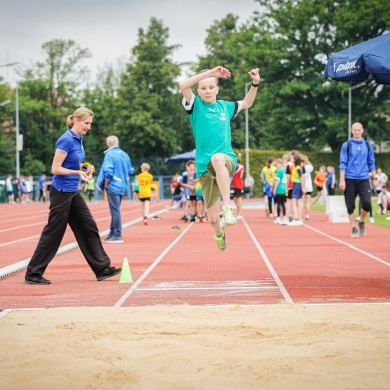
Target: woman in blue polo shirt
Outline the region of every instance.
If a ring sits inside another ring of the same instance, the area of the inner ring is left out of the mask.
[[[52,171],[53,177],[50,192],[50,211],[47,225],[43,229],[38,245],[28,265],[25,277],[26,284],[51,284],[50,280],[43,277],[46,268],[57,252],[60,245],[68,224],[71,228],[82,252],[98,281],[106,279],[119,273],[121,268],[110,267],[110,260],[102,245],[97,226],[87,205],[79,191],[80,180],[89,181],[94,171],[94,166],[89,166],[86,171],[81,170],[81,164],[85,157],[82,138],[90,130],[94,115],[92,111],[85,107],[80,107],[73,114],[68,116],[67,121],[68,130],[57,140],[55,153],[52,164]]]

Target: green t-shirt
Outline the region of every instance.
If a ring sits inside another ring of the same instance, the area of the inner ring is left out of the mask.
[[[195,140],[196,152],[196,173],[198,178],[207,172],[207,165],[210,161],[212,156],[217,153],[222,153],[231,157],[236,168],[237,162],[237,158],[232,148],[231,139],[231,133],[230,120],[238,113],[238,103],[221,100],[217,100],[215,103],[209,104],[204,103],[198,96],[193,95],[194,97],[193,101],[189,103],[183,99],[183,105],[187,112],[192,128]]]
[[[286,169],[282,167],[276,169],[276,177],[279,178],[279,183],[276,189],[276,194],[279,195],[285,195],[286,193],[286,188],[287,184],[286,177],[285,172],[286,174]]]

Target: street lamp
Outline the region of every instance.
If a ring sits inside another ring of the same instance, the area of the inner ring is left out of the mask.
[[[249,175],[249,116],[248,109],[246,109],[245,112],[245,151],[246,167],[245,172],[246,170],[246,179]],[[247,95],[248,91],[248,86],[252,84],[252,82],[249,82],[245,83],[245,96]]]
[[[8,67],[13,66],[19,64],[19,62],[15,62],[11,63],[1,64],[0,67]]]
[[[16,107],[15,108],[15,121],[16,143],[16,177],[20,177],[20,153],[23,149],[23,134],[20,134],[19,110],[19,84],[17,81],[16,85],[15,102]],[[38,79],[31,79],[27,81],[33,81]]]
[[[6,105],[11,103],[11,102],[9,99],[5,101],[0,103],[0,105],[1,107],[6,106]]]
[[[15,123],[16,141],[15,139],[16,145],[16,177],[19,178],[20,174],[20,166],[19,153],[23,148],[23,135],[21,138],[19,135],[19,109],[18,88],[18,82],[16,85],[15,113]],[[19,64],[19,62],[13,62],[11,63],[1,64],[0,67],[10,67]]]
[[[19,152],[23,150],[23,134],[21,137],[19,134],[19,103],[19,86],[18,82],[16,86],[15,105],[15,121],[16,143],[16,177],[19,178],[20,176],[20,156]]]
[[[351,124],[352,108],[352,96],[351,92],[354,88],[355,89],[362,87],[366,85],[365,83],[360,83],[362,84],[359,84],[349,88],[348,101],[348,140],[350,140],[351,136],[351,130],[352,122]]]

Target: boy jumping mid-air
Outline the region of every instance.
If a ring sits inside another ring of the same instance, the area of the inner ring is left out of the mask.
[[[210,70],[205,70],[181,82],[180,87],[183,97],[183,105],[188,115],[194,135],[196,147],[196,174],[201,184],[209,221],[214,231],[214,237],[220,250],[226,250],[226,243],[225,226],[236,224],[237,220],[233,214],[230,204],[230,178],[236,170],[237,158],[232,148],[230,120],[236,116],[242,109],[247,109],[252,106],[256,96],[258,86],[260,82],[260,74],[257,68],[253,69],[248,73],[252,80],[252,86],[243,100],[234,102],[221,100],[217,100],[217,95],[219,91],[218,78],[227,78],[231,76],[231,72],[220,65]],[[220,205],[218,201],[222,195],[222,209],[223,223],[220,222]],[[191,88],[198,83],[197,92],[199,96],[195,96]]]

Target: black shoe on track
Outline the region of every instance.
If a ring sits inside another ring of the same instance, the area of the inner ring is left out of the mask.
[[[42,285],[52,284],[51,283],[51,281],[41,276],[25,276],[25,282],[29,284]]]
[[[121,268],[110,267],[106,267],[96,275],[98,281],[101,281],[111,277],[120,273],[121,272]]]

